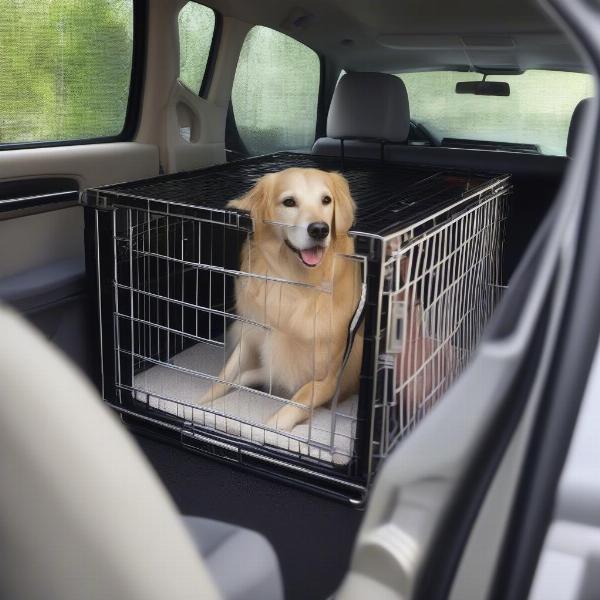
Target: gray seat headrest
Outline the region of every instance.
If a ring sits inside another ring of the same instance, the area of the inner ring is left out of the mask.
[[[574,153],[576,144],[577,136],[586,111],[589,107],[591,103],[591,98],[585,98],[578,103],[573,113],[570,124],[568,134],[566,150],[566,154],[568,157],[572,157]]]
[[[341,139],[369,139],[393,142],[404,142],[409,137],[410,117],[408,97],[405,85],[397,76],[384,73],[355,72],[345,74],[338,83],[333,96],[327,120],[327,137]]]

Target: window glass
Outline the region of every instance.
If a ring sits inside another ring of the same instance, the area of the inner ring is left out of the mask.
[[[182,82],[195,93],[199,92],[205,72],[208,60],[215,27],[215,14],[213,10],[195,2],[188,2],[180,11],[178,19],[180,55],[180,72],[179,77]]]
[[[415,121],[424,125],[438,140],[445,137],[518,143],[537,144],[543,154],[564,155],[569,125],[574,108],[581,99],[594,95],[594,84],[592,76],[580,73],[538,70],[530,70],[520,75],[504,76],[488,76],[488,81],[507,81],[510,86],[510,97],[499,97],[456,94],[455,88],[457,81],[475,81],[483,79],[480,74],[459,72],[424,72],[398,74],[406,85],[409,97],[411,116]]]
[[[124,127],[130,85],[133,43],[133,0],[36,0],[30,3],[19,0],[2,0],[0,25],[0,144],[71,140],[119,135]]]
[[[232,93],[232,107],[239,134],[247,149],[253,155],[268,153],[280,150],[311,148],[315,135],[320,76],[320,62],[316,53],[303,44],[281,33],[262,26],[255,26],[248,34],[242,48],[235,76]]]

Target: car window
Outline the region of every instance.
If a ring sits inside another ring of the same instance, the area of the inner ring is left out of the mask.
[[[215,14],[213,10],[195,2],[188,2],[181,10],[178,17],[178,21],[180,56],[180,66],[179,79],[189,88],[197,94],[200,90],[206,69],[215,28]]]
[[[50,142],[116,136],[124,129],[130,88],[133,47],[133,0],[75,0],[22,2],[18,0],[8,0],[2,3],[2,18],[0,22],[0,143]]]
[[[239,135],[249,153],[255,155],[281,150],[310,148],[315,137],[320,78],[320,60],[315,52],[303,44],[281,33],[262,26],[254,26],[248,34],[244,42],[239,59],[232,91],[232,108]]]
[[[455,88],[457,81],[476,81],[482,78],[481,74],[449,71],[406,73],[398,74],[407,86],[412,119],[424,126],[439,139],[445,138],[456,138],[530,144],[536,144],[542,153],[553,155],[565,155],[566,143],[569,125],[574,108],[581,99],[594,95],[594,84],[592,76],[580,73],[538,70],[529,70],[522,74],[509,76],[501,75],[486,77],[490,81],[507,81],[510,86],[510,97],[501,97],[455,94]]]

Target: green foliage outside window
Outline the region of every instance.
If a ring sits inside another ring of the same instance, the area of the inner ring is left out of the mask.
[[[0,143],[70,140],[118,135],[123,130],[130,85],[133,42],[133,0],[0,0]]]
[[[178,17],[180,60],[180,80],[195,93],[199,92],[206,68],[215,26],[215,15],[213,10],[209,8],[194,2],[188,2],[181,10]]]
[[[248,34],[244,42],[239,59],[232,92],[232,104],[238,131],[249,152],[254,155],[287,149],[306,149],[311,147],[315,137],[316,121],[320,75],[320,62],[316,53],[305,45],[281,33],[262,26],[255,26]]]

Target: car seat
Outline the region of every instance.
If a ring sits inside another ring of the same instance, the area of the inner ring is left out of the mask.
[[[235,526],[196,517],[183,518],[134,441],[80,373],[42,335],[10,309],[0,306],[0,556],[0,598],[35,600],[91,600],[111,598],[122,600],[152,600],[204,598],[279,600],[284,594],[276,556],[267,541],[258,534]]]

